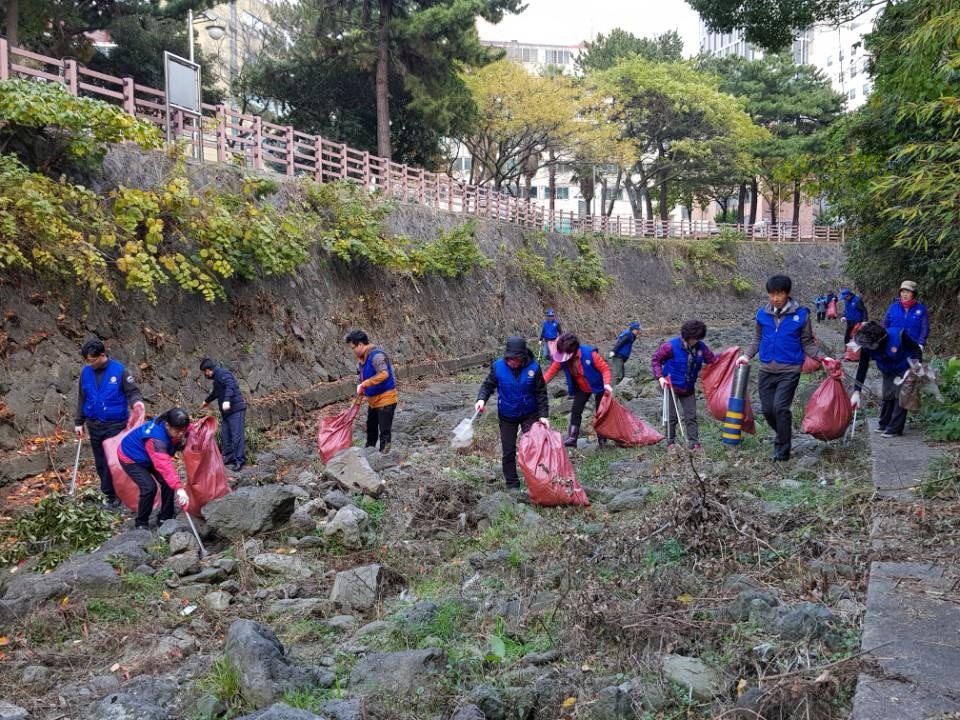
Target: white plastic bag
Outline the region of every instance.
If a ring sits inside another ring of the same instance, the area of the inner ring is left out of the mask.
[[[453,430],[453,436],[451,440],[451,447],[457,449],[470,447],[474,436],[473,423],[478,414],[476,411],[472,417],[463,419]]]

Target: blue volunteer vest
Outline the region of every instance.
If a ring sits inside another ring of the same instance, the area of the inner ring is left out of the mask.
[[[626,360],[630,357],[632,350],[632,346],[636,338],[631,330],[627,329],[618,336],[615,342],[615,347],[623,341],[625,342],[615,353]]]
[[[787,365],[802,365],[805,356],[800,339],[801,332],[807,321],[809,313],[808,308],[800,307],[795,312],[784,316],[778,327],[773,316],[762,307],[757,311],[756,320],[761,328],[761,340],[759,350],[760,362],[767,363],[774,362]]]
[[[555,339],[559,336],[558,321],[554,320],[543,321],[542,334],[543,338],[547,340],[551,340]]]
[[[164,422],[158,418],[153,418],[133,430],[125,436],[120,445],[121,452],[134,463],[149,466],[153,466],[145,446],[147,441],[153,439],[166,443],[167,453],[171,456],[175,455],[176,449],[167,432]]]
[[[604,390],[604,385],[602,373],[595,367],[592,356],[596,348],[580,344],[580,361],[581,370],[590,386],[593,393],[602,393]],[[577,361],[576,357],[571,359],[563,364],[568,388],[568,394],[572,396],[577,388],[576,384],[571,373],[568,368],[569,363]]]
[[[374,348],[369,353],[364,363],[361,368],[361,379],[365,381],[377,374],[373,364],[373,359],[375,355],[380,354],[384,355],[386,361],[388,374],[385,380],[377,384],[364,388],[364,394],[368,397],[376,396],[395,388],[395,380],[391,362],[385,352],[379,348]]]
[[[885,374],[891,374],[902,375],[910,367],[909,360],[913,355],[903,348],[901,338],[904,331],[900,329],[895,330],[891,329],[884,345],[879,350],[871,350],[865,349],[870,358],[874,361],[878,369]]]
[[[854,295],[850,299],[844,303],[844,316],[850,325],[858,323],[864,320],[864,309],[862,301],[859,297]]]
[[[908,310],[905,310],[899,300],[892,302],[887,312],[888,330],[903,329],[909,337],[919,344],[925,344],[926,338],[921,335],[927,314],[926,306],[918,302]]]
[[[509,418],[518,418],[525,417],[537,411],[538,405],[533,391],[535,375],[540,368],[536,361],[531,361],[520,370],[517,377],[503,358],[494,362],[494,370],[498,385],[497,389],[498,397],[497,405],[499,414]]]
[[[693,388],[699,375],[704,362],[704,342],[698,342],[692,353],[685,347],[681,337],[670,340],[673,355],[667,362],[666,372],[674,388],[685,390]]]
[[[86,418],[103,422],[126,422],[129,416],[127,399],[122,389],[125,367],[119,362],[110,358],[104,370],[99,387],[97,386],[94,369],[86,365],[81,372],[81,383],[84,391],[85,399],[83,407],[83,413]]]

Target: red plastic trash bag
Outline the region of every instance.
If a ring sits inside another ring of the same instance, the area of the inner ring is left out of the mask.
[[[539,422],[535,422],[530,430],[522,435],[518,445],[518,464],[524,476],[531,502],[541,506],[552,506],[567,505],[590,506],[589,501],[585,492],[576,479],[574,469],[564,447],[561,434],[555,430],[549,429]]]
[[[623,446],[636,447],[652,445],[664,439],[664,435],[633,414],[609,394],[605,394],[595,415],[593,423],[596,434]]]
[[[853,351],[848,345],[845,349],[842,360],[846,362],[859,362],[860,356],[860,350]],[[854,325],[850,335],[851,341],[853,341],[857,333],[860,330],[864,323],[861,322]]]
[[[338,415],[323,417],[317,438],[318,450],[324,464],[328,463],[332,458],[352,445],[353,433],[353,423],[360,409],[360,402],[356,401]]]
[[[836,319],[838,316],[837,307],[837,303],[836,299],[832,299],[828,304],[826,314],[826,319]]]
[[[187,441],[182,453],[186,474],[186,484],[185,489],[189,498],[189,513],[196,517],[201,517],[200,511],[209,502],[228,494],[231,490],[228,484],[222,456],[216,440],[218,424],[214,416],[208,416],[191,424]]]
[[[123,439],[130,431],[144,423],[145,419],[145,413],[139,404],[134,409],[129,418],[126,429],[119,434],[104,441],[103,447],[109,468],[115,493],[122,503],[131,510],[136,510],[139,499],[139,488],[134,482],[123,470],[117,455],[117,451]],[[160,503],[159,492],[155,500],[154,507],[158,507]]]
[[[811,397],[806,407],[801,427],[802,432],[808,433],[818,439],[826,441],[837,439],[843,436],[852,418],[853,410],[842,381],[842,370],[839,362],[834,362],[826,366],[828,375]]]
[[[701,380],[706,398],[708,408],[712,416],[719,421],[723,422],[726,418],[728,403],[736,369],[736,360],[740,353],[740,346],[732,346],[722,351],[717,358],[717,362],[704,366],[701,375]],[[745,404],[745,417],[741,430],[755,435],[755,423],[749,396]]]

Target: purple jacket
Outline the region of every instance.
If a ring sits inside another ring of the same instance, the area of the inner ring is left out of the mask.
[[[651,364],[653,373],[656,378],[660,378],[664,376],[664,372],[663,365],[673,357],[673,352],[672,341],[667,341],[660,346],[656,352],[652,355]],[[712,364],[717,361],[717,357],[709,347],[703,344],[703,359],[706,364]],[[696,388],[690,388],[685,390],[678,388],[674,388],[677,395],[684,396],[692,394]]]

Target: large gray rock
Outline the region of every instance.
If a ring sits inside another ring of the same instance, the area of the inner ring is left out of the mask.
[[[192,534],[193,533],[178,531],[169,536],[169,548],[171,555],[175,555],[196,547],[196,542]]]
[[[834,617],[830,610],[821,604],[805,602],[792,606],[781,606],[774,609],[770,614],[767,620],[768,627],[772,632],[789,641],[797,641],[810,638],[823,638],[830,630]]]
[[[268,613],[272,615],[311,616],[324,616],[334,609],[334,604],[326,598],[285,598],[271,601],[268,607]]]
[[[457,710],[451,717],[451,720],[486,720],[486,716],[477,705],[469,704]]]
[[[360,492],[373,497],[378,497],[386,487],[380,475],[374,471],[360,448],[350,448],[334,457],[327,465],[325,471],[325,476],[334,481],[347,492]]]
[[[173,720],[176,716],[176,701],[178,694],[178,685],[173,679],[142,676],[132,680],[116,692],[106,696],[87,710],[86,716],[87,720]]]
[[[254,713],[237,718],[237,720],[326,720],[323,716],[317,715],[309,711],[292,707],[284,703],[277,703],[267,708]]]
[[[321,704],[320,709],[324,716],[332,720],[362,720],[362,710],[360,700],[332,700]]]
[[[589,717],[593,720],[635,720],[645,715],[641,714],[646,711],[656,711],[665,705],[668,700],[663,691],[655,685],[646,683],[639,679],[632,679],[615,686],[611,686],[601,689],[597,701],[591,706]]]
[[[435,648],[418,650],[372,654],[365,657],[355,666],[350,675],[349,684],[352,688],[364,690],[374,690],[399,695],[411,695],[432,681],[434,677],[442,672],[446,664],[446,654],[443,650]]]
[[[353,499],[349,495],[338,489],[333,489],[325,494],[322,499],[325,505],[331,508],[338,510],[353,503]]]
[[[286,658],[283,646],[270,629],[251,620],[238,620],[231,625],[228,631],[224,648],[225,658],[238,671],[241,691],[244,698],[255,707],[261,708],[276,702],[285,691],[298,689],[313,685],[329,686],[334,680],[333,674],[322,673],[316,670],[295,666]]]
[[[618,494],[608,502],[606,508],[608,512],[621,512],[640,509],[645,504],[647,495],[651,492],[648,488],[634,488]]]
[[[203,517],[215,532],[227,538],[237,538],[275,530],[281,527],[289,520],[295,509],[296,496],[287,488],[275,485],[270,486],[241,488],[207,504],[202,510]]]
[[[164,566],[172,571],[177,575],[181,577],[197,573],[200,571],[200,562],[198,550],[189,550],[173,556],[164,561]]]
[[[27,710],[21,707],[2,700],[0,700],[0,720],[26,720],[29,718],[29,714]]]
[[[298,579],[308,579],[313,575],[313,571],[299,556],[275,553],[262,553],[252,557],[252,563],[257,569],[268,572]]]
[[[351,549],[358,549],[362,547],[361,533],[368,523],[369,517],[365,511],[351,504],[339,509],[333,519],[324,527],[324,535],[338,541],[345,547]]]
[[[372,609],[378,600],[381,567],[378,563],[338,572],[335,577],[330,599],[347,612],[354,611],[364,611]]]
[[[661,668],[665,677],[680,686],[685,690],[689,690],[693,696],[699,700],[706,702],[722,694],[724,690],[722,681],[717,672],[697,658],[671,654],[666,654],[661,657]]]

